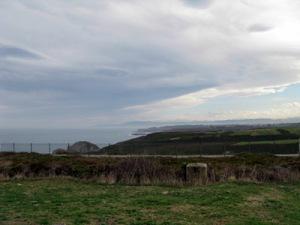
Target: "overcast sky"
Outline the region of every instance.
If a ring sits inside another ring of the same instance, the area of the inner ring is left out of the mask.
[[[260,1],[244,0],[83,0],[0,0],[0,124],[2,128],[40,127],[87,128],[137,121],[178,121],[259,118],[283,118],[300,116],[300,0],[266,0]]]

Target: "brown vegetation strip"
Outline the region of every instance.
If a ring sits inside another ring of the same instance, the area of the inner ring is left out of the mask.
[[[90,158],[78,156],[68,156],[56,157],[48,155],[44,155],[24,153],[0,153],[0,175],[1,179],[48,177],[67,176],[82,179],[92,179],[104,183],[118,183],[138,185],[157,184],[180,185],[186,184],[185,175],[185,165],[188,163],[200,162],[208,164],[208,183],[223,182],[230,180],[248,180],[260,182],[270,182],[274,181],[287,182],[300,181],[300,157],[278,157],[270,155],[258,155],[246,154],[225,158],[206,158],[202,157],[180,158],[156,157],[147,157],[113,158],[109,157],[105,158]]]

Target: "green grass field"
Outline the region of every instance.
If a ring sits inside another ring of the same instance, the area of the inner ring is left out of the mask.
[[[252,225],[259,224],[300,224],[300,184],[269,184],[235,183],[218,184],[201,187],[177,187],[137,186],[103,185],[92,182],[87,182],[62,179],[45,179],[43,180],[20,180],[0,182],[0,224],[112,224],[132,224],[136,225],[173,224],[246,224]]]
[[[281,144],[295,144],[299,143],[299,140],[293,139],[286,139],[288,140],[283,140],[267,141],[261,141],[245,142],[240,142],[234,145],[255,145],[272,144],[276,145]]]
[[[285,130],[291,133],[295,134],[300,135],[300,128],[298,127],[286,127],[279,129],[275,127],[273,128],[267,128],[257,129],[249,130],[237,131],[232,134],[233,135],[249,135],[253,136],[266,135],[276,135],[281,134],[280,130]]]

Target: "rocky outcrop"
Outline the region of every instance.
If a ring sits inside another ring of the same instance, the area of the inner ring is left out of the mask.
[[[79,141],[81,142],[77,142],[68,148],[70,149],[66,150],[70,153],[75,154],[83,154],[91,152],[96,152],[100,150],[100,148],[96,145],[92,143],[85,141]]]

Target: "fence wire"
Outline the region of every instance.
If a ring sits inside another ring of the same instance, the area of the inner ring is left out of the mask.
[[[33,153],[48,154],[52,154],[54,150],[61,149],[67,150],[73,143],[0,143],[0,152],[22,152]],[[103,143],[100,143],[96,144],[100,149],[109,145],[110,144]]]

